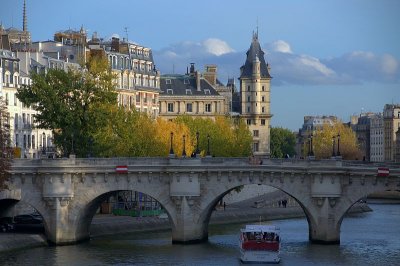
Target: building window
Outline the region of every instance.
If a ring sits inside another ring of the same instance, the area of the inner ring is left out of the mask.
[[[253,130],[253,136],[255,137],[259,137],[259,131],[257,130]]]
[[[174,112],[174,103],[168,103],[168,112]]]
[[[247,99],[248,101],[249,103],[250,101],[250,97],[249,95]]]
[[[35,149],[36,149],[35,143],[36,145],[35,140],[35,135],[32,135],[32,148]]]
[[[250,86],[247,86],[247,91],[250,91]]]
[[[247,125],[251,125],[251,119],[247,119],[247,121],[246,119]]]
[[[265,119],[261,119],[261,125],[265,126]]]
[[[265,100],[265,97],[263,95],[262,97],[262,102],[266,101]]]
[[[259,150],[259,143],[253,143],[253,152],[258,152]]]
[[[210,95],[211,93],[209,89],[204,89],[204,93]]]
[[[17,106],[17,97],[15,93],[14,96],[14,106]]]
[[[211,104],[209,103],[207,104],[205,104],[205,112],[211,112]]]
[[[192,103],[187,103],[186,106],[186,111],[188,112],[192,112]]]
[[[167,89],[167,94],[173,94],[173,89]]]
[[[184,84],[190,84],[189,80],[185,78],[184,80]]]
[[[247,107],[247,112],[250,112],[250,107]]]
[[[186,89],[186,95],[191,95],[192,93],[191,89]]]
[[[262,113],[265,113],[265,107],[262,107]]]
[[[265,91],[265,89],[263,85],[262,87],[262,91]]]
[[[171,84],[171,79],[166,79],[166,84]]]

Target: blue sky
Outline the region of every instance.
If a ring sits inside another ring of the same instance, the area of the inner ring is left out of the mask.
[[[325,0],[279,1],[257,0],[248,1],[238,0],[169,1],[161,0],[131,1],[127,0],[113,1],[92,0],[76,1],[27,0],[28,26],[34,41],[51,39],[56,30],[79,29],[82,24],[88,31],[90,37],[95,30],[104,39],[116,33],[123,37],[127,36],[123,28],[128,27],[128,39],[152,48],[156,64],[162,73],[184,73],[189,63],[193,62],[202,70],[205,64],[218,64],[219,79],[225,82],[228,77],[238,77],[240,66],[245,62],[245,53],[249,47],[253,30],[259,29],[259,40],[266,54],[266,59],[272,67],[271,110],[273,114],[272,125],[285,127],[295,130],[301,126],[304,115],[336,115],[345,121],[349,120],[350,115],[366,111],[381,112],[385,103],[400,103],[400,0]],[[0,19],[6,28],[12,26],[22,28],[22,0],[1,0]]]

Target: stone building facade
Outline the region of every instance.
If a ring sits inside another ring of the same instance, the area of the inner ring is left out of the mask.
[[[384,161],[395,161],[396,137],[396,133],[400,127],[400,104],[386,104],[383,111],[384,127]]]
[[[179,115],[189,115],[195,117],[209,118],[214,119],[215,117],[227,114],[226,105],[226,98],[218,93],[214,87],[210,83],[200,72],[195,70],[194,64],[192,62],[189,73],[183,75],[171,74],[161,76],[161,93],[159,99],[159,116],[168,120],[176,118]]]
[[[122,41],[117,37],[110,38],[111,40],[103,42],[94,35],[88,44],[91,53],[100,53],[107,58],[111,67],[117,78],[118,103],[130,110],[135,110],[146,113],[155,119],[158,115],[159,111],[158,99],[160,91],[160,73],[155,67],[151,49],[128,41],[124,39]]]
[[[270,157],[270,122],[272,115],[270,111],[270,85],[271,77],[269,73],[270,69],[269,65],[265,62],[263,51],[258,40],[258,32],[253,34],[252,42],[248,51],[245,63],[240,69],[240,86],[241,118],[245,120],[253,136],[253,140],[252,151],[255,156],[266,157]]]
[[[374,116],[370,118],[370,161],[375,162],[380,162],[384,161],[384,125],[383,116],[380,114],[375,114]]]

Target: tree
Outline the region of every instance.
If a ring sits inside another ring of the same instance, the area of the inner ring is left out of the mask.
[[[114,77],[108,65],[107,59],[98,57],[91,57],[88,61],[80,70],[70,69],[66,71],[58,69],[50,69],[45,73],[31,73],[32,84],[19,89],[17,95],[18,99],[25,104],[31,106],[38,112],[35,116],[39,128],[52,129],[55,144],[64,154],[75,153],[79,156],[86,156],[90,149],[90,143],[93,136],[97,129],[105,125],[107,116],[104,110],[107,110],[107,105],[116,105],[116,94],[114,90]]]
[[[7,181],[8,177],[8,172],[10,168],[11,162],[12,150],[10,147],[10,136],[9,115],[5,103],[0,96],[0,153],[0,189],[6,188],[5,182]]]
[[[313,140],[313,145],[314,153],[317,159],[331,158],[332,154],[333,147],[336,154],[337,153],[338,135],[340,135],[339,147],[340,151],[340,155],[346,160],[353,160],[360,159],[361,155],[357,141],[356,135],[350,127],[343,124],[343,123],[338,122],[332,125],[324,125],[322,129],[314,133]],[[308,151],[308,147],[304,150]]]
[[[276,128],[272,127],[270,132],[271,140],[270,139],[271,149],[271,157],[274,158],[282,158],[286,155],[292,156],[295,155],[295,146],[296,142],[295,135],[288,129],[277,127]]]
[[[155,122],[144,113],[126,110],[124,107],[110,106],[107,112],[109,118],[104,126],[98,129],[94,136],[95,141],[94,145],[96,153],[100,156],[111,157],[115,156],[134,157],[157,156],[161,155],[166,148],[166,143],[157,138],[157,130]]]

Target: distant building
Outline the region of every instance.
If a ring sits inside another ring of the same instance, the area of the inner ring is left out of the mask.
[[[386,104],[383,111],[384,127],[384,161],[395,161],[396,137],[396,133],[400,127],[400,104]]]
[[[371,153],[371,118],[375,118],[376,114],[374,113],[362,113],[357,119],[357,123],[352,125],[351,126],[356,135],[356,136],[359,146],[361,154],[362,157],[360,159],[364,161],[370,161]],[[376,142],[374,146],[377,146]],[[374,132],[377,133],[379,132]]]
[[[1,23],[0,26],[0,49],[7,50],[17,51],[18,50],[28,50],[30,46],[31,40],[31,35],[27,27],[26,1],[24,0],[23,9],[23,25],[22,30],[14,27],[12,27],[5,29]]]
[[[375,162],[383,162],[384,160],[384,125],[383,116],[380,114],[375,114],[374,116],[370,118],[370,161]]]
[[[400,128],[399,128],[396,133],[396,144],[395,161],[396,163],[400,163]]]
[[[240,69],[240,88],[241,116],[246,122],[253,136],[252,151],[254,155],[264,157],[270,157],[270,122],[272,115],[270,111],[270,83],[271,77],[269,73],[270,69],[269,65],[265,62],[263,51],[258,40],[258,32],[253,34],[252,42],[248,51],[245,63]]]
[[[193,62],[188,73],[183,75],[171,74],[161,76],[161,92],[159,98],[159,116],[168,120],[176,118],[179,115],[189,115],[195,117],[210,118],[214,119],[215,117],[227,114],[226,106],[225,102],[226,98],[218,93],[214,86],[208,81],[214,77],[207,76],[207,80],[199,71],[196,71]]]
[[[103,41],[94,35],[88,44],[91,54],[101,54],[106,56],[113,71],[117,77],[117,81],[118,103],[128,109],[136,110],[142,112],[148,113],[151,117],[156,118],[159,112],[158,108],[158,99],[160,91],[160,73],[156,68],[153,58],[151,49],[128,41],[124,39],[122,41],[117,37],[113,37],[108,41]]]
[[[9,120],[11,141],[13,147],[17,150],[16,155],[22,158],[37,158],[44,154],[52,148],[53,144],[52,135],[52,131],[37,128],[34,120],[34,116],[37,112],[31,107],[21,103],[16,96],[17,91],[21,86],[30,84],[31,80],[27,74],[28,70],[24,72],[16,52],[13,52],[9,50],[0,50],[0,95],[2,94],[6,102]]]
[[[333,126],[338,120],[336,116],[304,116],[304,120],[303,123],[302,128],[300,128],[296,136],[296,153],[299,157],[300,156],[304,155],[304,147],[308,142],[310,137],[315,134],[317,130],[322,130],[324,126],[329,125],[329,126]]]

